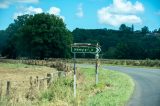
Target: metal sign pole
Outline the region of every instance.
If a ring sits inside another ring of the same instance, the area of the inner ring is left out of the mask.
[[[95,56],[96,62],[96,80],[95,78],[96,82],[96,86],[98,83],[98,62],[99,56],[98,51]],[[97,44],[97,49],[98,47],[98,42]]]
[[[96,83],[97,86],[98,82],[98,60],[99,56],[98,52],[95,56],[96,60],[96,77],[95,75],[96,79],[95,77]]]
[[[99,46],[97,42],[97,45],[93,45],[89,43],[75,43],[71,45],[71,52],[74,53],[74,84],[73,82],[74,86],[73,84],[74,93],[74,97],[76,97],[76,53],[90,53],[95,54],[96,63],[96,67],[95,65],[96,68],[95,71],[96,75],[95,76],[95,81],[97,85],[98,83],[98,64],[99,54],[98,54],[101,50],[100,46]]]
[[[74,53],[74,86],[73,84],[74,90],[74,97],[76,97],[76,53]]]

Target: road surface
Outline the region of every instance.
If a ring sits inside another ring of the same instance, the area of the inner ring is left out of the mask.
[[[133,94],[133,95],[130,100],[127,104],[127,106],[160,106],[160,69],[143,68],[126,67],[118,66],[104,66],[105,69],[108,69],[122,72],[127,74],[132,77],[135,83],[135,90]]]

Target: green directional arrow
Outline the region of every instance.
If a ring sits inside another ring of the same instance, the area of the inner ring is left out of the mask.
[[[99,53],[101,50],[101,48],[99,47],[97,48],[96,49],[96,53]]]

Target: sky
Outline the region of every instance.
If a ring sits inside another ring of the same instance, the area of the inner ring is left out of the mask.
[[[101,28],[114,29],[118,29],[121,24],[125,24],[128,26],[134,25],[135,30],[141,29],[144,26],[148,26],[150,30],[152,30],[160,28],[160,0],[0,0],[0,30],[3,30],[7,28],[9,24],[14,22],[14,21],[17,17],[18,16],[26,14],[35,14],[45,12],[45,13],[54,14],[58,16],[63,19],[68,29],[72,31],[76,28],[97,29]]]

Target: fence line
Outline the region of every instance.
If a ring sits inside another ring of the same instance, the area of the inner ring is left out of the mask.
[[[56,68],[58,71],[50,73],[46,73],[48,74],[44,77],[40,77],[38,76],[34,77],[30,76],[31,77],[27,79],[29,80],[22,81],[12,81],[14,80],[8,81],[4,80],[0,80],[0,100],[3,96],[7,96],[10,97],[13,93],[12,89],[14,88],[14,83],[16,82],[16,83],[16,90],[19,89],[27,90],[28,92],[25,91],[25,98],[32,100],[36,98],[36,95],[32,95],[36,92],[44,91],[46,89],[50,86],[53,81],[54,81],[59,77],[64,77],[70,74],[72,74],[72,69],[71,65],[66,65],[68,64],[61,62],[63,61],[58,62],[60,61],[41,60],[22,60],[24,59],[16,60],[4,59],[0,59],[0,62],[6,63],[19,64],[19,63],[31,65],[47,66],[49,67]],[[15,96],[18,96],[16,95],[18,94],[14,93]],[[5,84],[3,84],[3,81],[5,81]],[[22,84],[25,84],[23,87]],[[18,86],[17,88],[17,84],[18,84]],[[22,82],[24,83],[19,83]],[[24,93],[24,92],[23,92],[20,93]],[[19,91],[18,92],[19,94]]]
[[[48,74],[44,77],[39,78],[39,76],[33,77],[31,75],[28,81],[24,81],[29,83],[27,84],[29,85],[25,84],[25,86],[21,87],[23,86],[16,86],[16,89],[23,89],[22,91],[26,89],[28,89],[27,92],[28,90],[28,94],[26,91],[22,93],[25,93],[26,97],[25,95],[25,98],[30,99],[32,100],[36,98],[37,97],[35,97],[31,94],[35,94],[35,92],[38,92],[46,90],[50,85],[51,87],[52,82],[56,80],[56,79],[60,77],[64,77],[66,76],[66,72],[62,71],[58,71],[51,73],[46,73]],[[11,97],[13,91],[11,90],[14,88],[15,88],[13,83],[15,82],[19,83],[17,82],[24,82],[22,81],[8,81],[4,82],[7,84],[2,84],[2,82],[0,79],[0,99],[4,96]],[[16,96],[16,93],[15,94]]]

